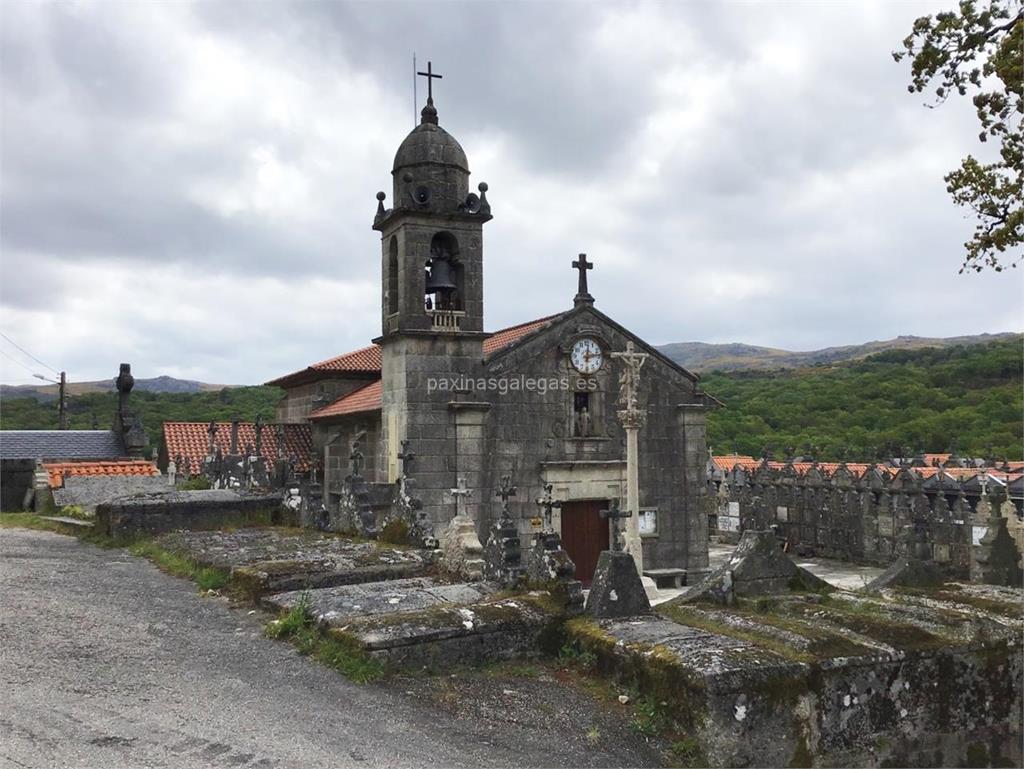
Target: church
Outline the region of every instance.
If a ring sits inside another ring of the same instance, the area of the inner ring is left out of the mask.
[[[381,334],[368,345],[266,383],[285,389],[275,421],[312,424],[314,452],[323,466],[324,506],[339,505],[354,444],[359,446],[363,476],[372,483],[393,486],[400,476],[406,451],[416,454],[413,475],[423,511],[438,537],[457,511],[454,488],[468,489],[458,506],[475,521],[481,541],[502,508],[496,493],[506,475],[518,490],[508,504],[523,541],[546,523],[538,501],[548,490],[560,506],[547,510],[549,522],[576,566],[576,577],[587,584],[601,551],[609,548],[613,522],[606,517],[611,505],[630,513],[644,570],[687,570],[692,577],[707,570],[706,460],[705,415],[720,403],[702,391],[697,378],[597,309],[587,283],[592,264],[582,253],[572,264],[577,289],[570,308],[494,332],[485,332],[483,229],[493,214],[484,181],[471,193],[469,162],[459,142],[440,125],[431,88],[418,126],[402,141],[393,160],[391,200],[381,191],[372,227],[381,235]],[[629,510],[626,413],[631,407],[642,412],[634,444],[635,510]],[[627,394],[626,350],[643,361],[642,373]]]

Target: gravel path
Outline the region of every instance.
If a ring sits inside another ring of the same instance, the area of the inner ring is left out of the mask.
[[[173,767],[177,769],[200,767],[543,766],[653,766],[659,755],[611,709],[570,686],[555,681],[479,679],[479,684],[445,688],[449,707],[438,707],[437,680],[402,679],[383,685],[358,686],[295,653],[289,645],[261,637],[262,616],[229,606],[226,601],[198,597],[193,584],[160,573],[152,564],[117,550],[103,550],[54,533],[0,528],[0,767]]]

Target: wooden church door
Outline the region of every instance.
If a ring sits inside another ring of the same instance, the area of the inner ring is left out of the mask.
[[[609,548],[609,525],[607,520],[600,517],[600,510],[608,508],[607,500],[563,501],[561,508],[561,534],[563,546],[575,565],[576,569],[576,578],[585,586],[589,586],[593,578],[600,552]]]

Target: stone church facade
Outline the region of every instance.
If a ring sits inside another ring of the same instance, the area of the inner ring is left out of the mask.
[[[548,483],[562,506],[553,512],[553,523],[583,580],[589,579],[600,550],[608,548],[610,523],[599,515],[614,501],[626,510],[626,439],[619,421],[621,364],[611,356],[631,343],[648,356],[642,372],[638,402],[648,415],[639,437],[640,515],[645,569],[677,568],[700,573],[707,568],[706,464],[705,413],[719,403],[701,391],[697,378],[597,309],[587,286],[588,263],[582,254],[576,263],[578,289],[571,309],[492,333],[484,332],[483,273],[483,226],[492,218],[486,183],[470,193],[468,160],[459,143],[440,126],[430,98],[418,125],[403,141],[394,159],[391,206],[381,191],[373,227],[382,236],[381,334],[370,346],[316,364],[268,383],[285,388],[276,421],[313,423],[315,452],[322,460],[325,505],[340,504],[354,443],[364,458],[363,477],[378,484],[394,484],[402,471],[402,441],[415,455],[411,472],[423,509],[438,535],[457,512],[453,490],[462,480],[471,493],[463,502],[483,541],[501,506],[494,496],[503,476],[510,476],[518,491],[509,504],[523,539],[540,528],[538,501]]]

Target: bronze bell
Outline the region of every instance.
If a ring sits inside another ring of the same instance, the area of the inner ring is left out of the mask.
[[[426,293],[443,293],[452,291],[457,288],[452,278],[452,270],[451,265],[448,259],[436,258],[432,260],[426,280]]]

